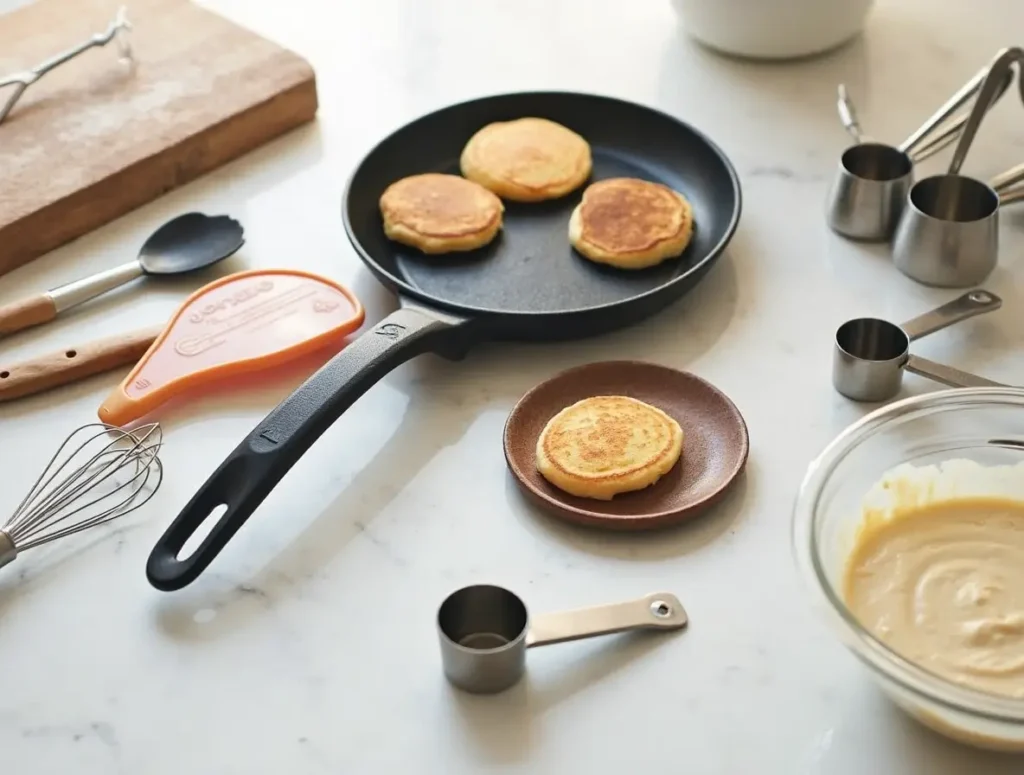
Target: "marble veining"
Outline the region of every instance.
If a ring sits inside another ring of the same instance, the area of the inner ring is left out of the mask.
[[[884,249],[842,241],[824,226],[823,202],[838,155],[849,143],[835,115],[835,86],[843,80],[855,95],[865,131],[896,144],[1024,25],[1024,4],[1011,0],[936,5],[926,0],[880,0],[862,37],[824,58],[770,65],[724,59],[689,41],[667,2],[390,0],[371,3],[202,1],[309,58],[319,74],[320,120],[1,279],[0,304],[129,259],[155,225],[187,209],[231,213],[246,225],[247,243],[226,269],[288,265],[330,275],[356,291],[374,322],[396,308],[345,242],[337,209],[350,169],[381,136],[425,111],[482,94],[523,89],[575,89],[636,100],[680,116],[713,138],[734,161],[744,186],[744,217],[727,253],[692,295],[643,324],[591,340],[543,346],[504,344],[479,348],[458,364],[427,355],[401,366],[359,400],[299,462],[198,582],[171,596],[149,588],[143,572],[150,547],[188,499],[244,435],[314,367],[299,365],[168,409],[164,419],[166,479],[156,499],[124,522],[21,557],[0,572],[0,749],[4,772],[145,775],[299,773],[608,773],[685,770],[701,775],[861,775],[865,772],[1018,774],[1020,762],[958,747],[923,730],[890,706],[811,612],[789,557],[789,509],[807,463],[838,431],[870,410],[835,395],[829,381],[832,334],[842,320],[867,314],[903,321],[951,297],[951,292],[919,287],[895,272]],[[751,428],[751,457],[746,475],[713,513],[667,533],[619,536],[573,528],[539,513],[522,497],[506,470],[500,439],[507,412],[526,390],[559,370],[596,359],[642,358],[697,372],[727,392]],[[441,677],[434,618],[437,605],[455,586],[489,581],[518,590],[535,612],[610,602],[665,588],[679,595],[691,618],[689,629],[668,639],[614,638],[531,652],[527,679],[502,696],[473,698],[451,690]],[[1024,326],[1024,218],[1003,218],[1001,265],[985,285],[1005,298],[1003,310],[915,344],[917,353],[1006,381],[1024,383],[1018,341]],[[0,514],[13,509],[61,437],[94,416],[117,374],[0,408]],[[194,287],[183,280],[101,300],[59,323],[3,341],[3,355],[16,359],[159,321]],[[964,169],[988,177],[1020,161],[1020,104],[1006,98],[992,114]],[[903,396],[934,389],[922,379],[906,377]],[[922,165],[921,175],[944,169],[944,156]]]

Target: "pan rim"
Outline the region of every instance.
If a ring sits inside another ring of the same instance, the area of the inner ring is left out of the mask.
[[[591,92],[555,90],[526,90],[496,93],[459,101],[422,114],[402,124],[386,134],[373,145],[353,168],[344,186],[341,202],[343,226],[349,242],[362,262],[380,282],[397,294],[443,310],[476,318],[497,317],[525,320],[609,311],[656,297],[708,270],[721,256],[735,235],[743,209],[742,187],[739,176],[732,162],[719,145],[693,125],[664,111],[646,104],[613,96]],[[392,138],[412,125],[444,112],[490,101],[531,96],[593,99],[643,110],[682,127],[704,143],[726,170],[732,190],[734,203],[727,227],[719,241],[699,260],[683,272],[652,288],[623,299],[571,309],[539,311],[527,310],[502,310],[452,302],[424,292],[387,270],[374,258],[357,237],[349,215],[352,184],[366,164]]]

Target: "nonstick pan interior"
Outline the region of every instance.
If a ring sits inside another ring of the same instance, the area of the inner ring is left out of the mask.
[[[692,285],[722,250],[736,227],[740,211],[740,187],[734,169],[718,148],[699,132],[668,115],[634,104],[604,97],[571,93],[523,93],[490,97],[448,107],[405,126],[377,145],[353,175],[344,201],[346,228],[357,251],[378,277],[399,292],[439,306],[467,313],[527,316],[567,313],[624,302],[677,285]],[[506,202],[505,227],[495,242],[475,252],[429,257],[385,238],[377,201],[388,185],[401,177],[424,172],[459,173],[459,156],[468,138],[486,123],[528,116],[545,117],[563,124],[581,134],[592,146],[594,169],[591,181],[627,175],[665,184],[683,193],[693,205],[695,228],[694,238],[682,257],[645,270],[629,271],[598,265],[579,256],[568,243],[568,221],[582,194],[582,188],[563,199],[542,203]]]

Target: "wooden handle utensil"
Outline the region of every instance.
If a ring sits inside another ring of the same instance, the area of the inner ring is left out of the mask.
[[[81,347],[69,348],[30,360],[11,365],[0,362],[0,403],[36,394],[124,366],[133,365],[144,355],[161,331],[163,327],[155,327],[94,341]]]
[[[4,336],[15,332],[51,321],[57,317],[57,309],[52,298],[46,294],[41,294],[36,296],[20,300],[0,307],[0,336]]]

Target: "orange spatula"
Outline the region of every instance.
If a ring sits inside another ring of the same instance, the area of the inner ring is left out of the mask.
[[[337,341],[362,326],[365,311],[357,298],[343,286],[319,276],[295,270],[251,270],[231,275],[209,284],[188,298],[121,384],[106,399],[97,412],[101,421],[120,427],[147,414],[176,394],[225,378],[274,367]]]

